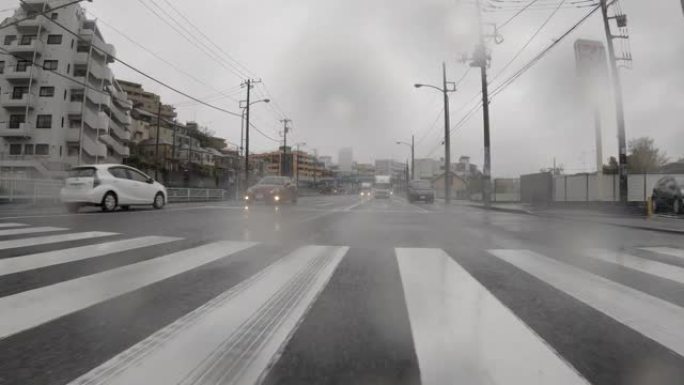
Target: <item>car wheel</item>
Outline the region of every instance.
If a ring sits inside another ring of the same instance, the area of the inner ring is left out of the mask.
[[[164,207],[165,203],[164,197],[162,193],[160,192],[156,194],[154,199],[153,206],[156,209],[161,209]]]
[[[673,212],[674,214],[678,214],[682,213],[682,200],[680,199],[675,199],[673,203]]]
[[[66,210],[70,213],[77,213],[82,205],[75,203],[67,203],[69,204],[65,204],[65,206]]]
[[[115,210],[118,204],[118,202],[116,194],[110,191],[106,193],[102,200],[101,207],[103,212],[111,212]]]

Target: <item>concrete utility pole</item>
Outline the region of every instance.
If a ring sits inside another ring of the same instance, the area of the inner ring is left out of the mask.
[[[450,192],[451,190],[450,149],[450,121],[449,100],[447,84],[446,65],[443,61],[442,65],[443,69],[443,89],[442,87],[444,102],[444,128],[445,160],[445,164],[444,168],[445,172],[445,200],[446,204],[450,204],[451,198]]]
[[[411,146],[411,180],[415,179],[415,137],[416,136],[412,135]]]
[[[627,36],[613,35],[611,31],[610,19],[615,19],[619,27],[626,27],[627,21],[626,16],[622,15],[617,15],[613,17],[608,17],[608,4],[607,0],[601,0],[601,7],[607,44],[609,59],[609,63],[611,67],[614,97],[616,109],[619,155],[619,172],[620,202],[627,203],[628,197],[627,155],[624,110],[621,80],[617,64],[617,60],[615,52],[614,39],[619,38],[627,39]],[[619,58],[619,60],[631,60],[631,56],[627,58]]]
[[[159,179],[158,178],[159,160],[159,142],[160,132],[161,110],[161,100],[159,100],[158,106],[156,128],[155,154],[155,180]]]
[[[287,164],[287,135],[289,131],[289,129],[288,124],[292,121],[289,119],[285,118],[280,120],[281,123],[283,123],[283,150],[282,152],[283,154],[281,162],[281,168],[280,166],[281,172],[281,176],[283,176],[284,172],[283,172],[285,164]]]
[[[245,118],[245,183],[244,187],[247,188],[249,185],[249,138],[250,104],[250,91],[252,87],[252,79],[247,79],[247,81],[242,85],[246,85],[247,93],[246,97]]]
[[[481,17],[481,1],[477,0],[477,12],[479,36],[479,44],[476,48],[471,66],[476,67],[480,67],[481,77],[482,98],[483,118],[484,144],[483,188],[483,200],[486,208],[491,208],[491,156],[490,133],[489,100],[488,92],[487,69],[489,60],[485,44],[485,39]]]

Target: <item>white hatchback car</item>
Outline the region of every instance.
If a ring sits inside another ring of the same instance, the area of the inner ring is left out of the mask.
[[[119,164],[99,164],[74,167],[70,172],[60,193],[61,200],[69,212],[77,212],[81,206],[100,206],[104,212],[114,211],[118,206],[125,210],[134,205],[152,205],[156,210],[164,207],[167,197],[167,191],[165,187],[147,175],[134,168]]]

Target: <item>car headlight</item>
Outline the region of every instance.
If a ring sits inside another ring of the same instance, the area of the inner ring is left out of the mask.
[[[249,195],[247,195],[243,198],[246,200],[249,200],[249,198],[250,200]]]
[[[276,195],[274,198],[275,201],[279,201],[280,200],[280,196]]]

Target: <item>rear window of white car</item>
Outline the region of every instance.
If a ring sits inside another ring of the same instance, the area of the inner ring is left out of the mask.
[[[96,173],[96,169],[91,167],[81,167],[79,168],[75,168],[69,171],[68,173],[68,177],[72,178],[89,177],[94,177]]]

